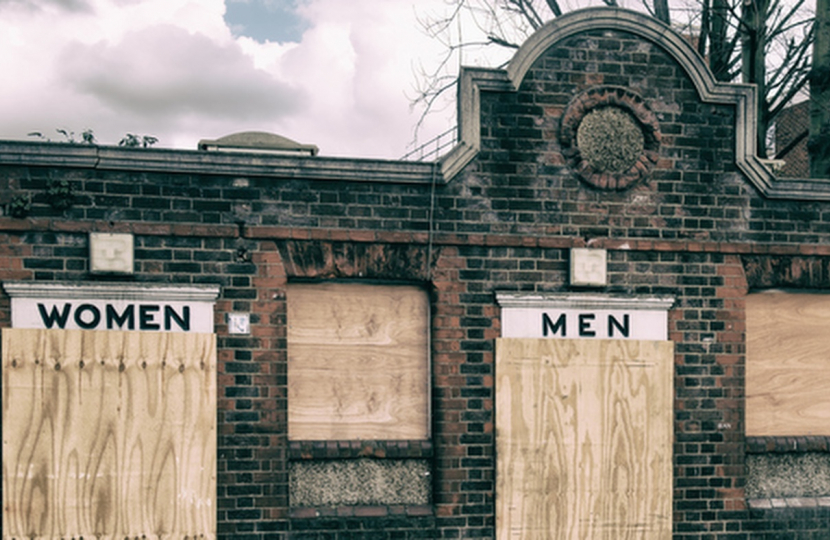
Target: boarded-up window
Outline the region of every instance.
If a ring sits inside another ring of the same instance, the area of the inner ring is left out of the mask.
[[[672,537],[672,412],[673,343],[664,341],[544,339],[503,338],[496,341],[496,536],[497,540],[600,539],[663,540]]]
[[[287,293],[288,357],[288,406],[289,440],[421,440],[429,438],[428,302],[426,292],[417,286],[344,283],[302,283],[289,285]]]
[[[216,399],[215,337],[210,334],[59,330],[6,329],[2,330],[3,538],[215,538]]]
[[[746,435],[758,436],[830,435],[830,309],[830,294],[793,294],[777,291],[747,295],[746,305]]]

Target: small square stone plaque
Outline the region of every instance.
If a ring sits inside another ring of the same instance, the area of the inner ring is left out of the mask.
[[[90,272],[95,273],[133,274],[134,248],[132,234],[101,233],[92,232],[89,240],[90,252]]]
[[[570,260],[571,285],[578,286],[603,286],[607,285],[607,253],[605,249],[572,248]]]
[[[250,317],[248,313],[227,313],[228,333],[231,334],[239,334],[243,335],[250,334]]]

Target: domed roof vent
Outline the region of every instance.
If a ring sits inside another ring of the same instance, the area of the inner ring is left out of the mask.
[[[247,152],[264,153],[288,156],[316,156],[320,149],[315,145],[302,144],[282,136],[270,133],[257,131],[248,131],[228,135],[215,140],[204,139],[199,141],[198,150],[209,151],[234,152]]]

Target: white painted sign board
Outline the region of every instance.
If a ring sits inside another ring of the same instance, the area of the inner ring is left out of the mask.
[[[214,332],[213,309],[219,290],[219,286],[180,286],[109,283],[61,283],[7,282],[2,285],[11,298],[12,318],[12,328],[148,331],[210,333]]]
[[[593,295],[581,295],[498,293],[497,298],[502,310],[502,337],[523,338],[668,340],[668,310],[674,302],[672,298],[650,297],[642,298]]]

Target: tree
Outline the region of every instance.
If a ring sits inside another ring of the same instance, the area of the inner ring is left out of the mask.
[[[71,144],[96,145],[97,141],[92,129],[86,129],[80,133],[80,138],[76,138],[75,132],[65,129],[59,128],[54,130],[64,138],[60,142]],[[119,146],[149,148],[159,141],[156,137],[147,135],[140,136],[131,133],[127,133],[118,143]],[[47,142],[54,142],[48,137],[41,132],[35,131],[28,133],[28,136],[32,136]]]
[[[71,144],[76,144],[93,145],[97,143],[92,129],[88,129],[88,128],[81,132],[80,139],[76,139],[75,132],[60,128],[54,130],[63,137],[63,142]],[[53,142],[48,137],[39,132],[31,132],[27,135],[41,139],[47,142]]]
[[[720,81],[730,81],[735,79],[738,72],[736,64],[735,51],[739,35],[730,24],[731,16],[735,13],[734,6],[730,5],[728,0],[700,0],[700,15],[699,32],[697,38],[697,49],[699,54],[708,60],[709,66],[715,78]]]
[[[743,3],[741,16],[738,22],[737,34],[741,36],[741,73],[743,82],[754,83],[758,88],[757,132],[759,155],[766,157],[766,136],[773,121],[784,108],[790,105],[794,97],[804,90],[810,70],[810,52],[814,36],[814,25],[807,19],[799,18],[799,14],[803,11],[805,0],[798,0],[789,7],[785,7],[781,0],[747,0]],[[774,67],[768,71],[768,59],[772,53],[778,56]],[[804,33],[803,39],[799,39],[798,33]]]
[[[811,158],[811,177],[830,178],[830,0],[817,0],[815,31],[815,40],[813,54],[813,65],[810,77],[811,103],[811,118],[809,147]]]
[[[644,0],[643,9],[665,24],[670,24],[682,35],[687,36],[707,62],[717,80],[724,81],[742,81],[758,85],[758,149],[762,157],[766,156],[766,136],[775,118],[805,87],[810,69],[810,52],[814,36],[812,18],[802,0],[696,0],[691,4],[670,5],[667,0]],[[449,14],[421,21],[425,31],[445,45],[445,51],[434,69],[421,71],[417,97],[413,101],[413,105],[422,107],[425,115],[433,108],[439,97],[454,86],[457,74],[455,60],[462,62],[465,51],[481,51],[490,49],[513,50],[518,48],[525,39],[547,21],[560,15],[562,11],[557,0],[448,0]],[[617,0],[602,0],[607,5],[616,5]]]
[[[128,133],[119,141],[118,145],[126,147],[138,147],[147,148],[155,144],[159,140],[155,137],[146,135],[142,136],[130,133]]]

